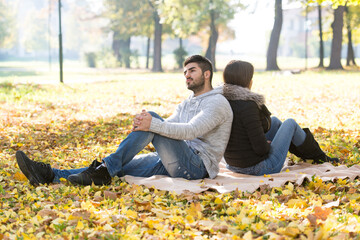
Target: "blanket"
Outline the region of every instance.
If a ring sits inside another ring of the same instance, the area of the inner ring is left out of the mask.
[[[152,187],[161,190],[165,190],[179,194],[185,193],[187,192],[198,193],[211,189],[213,189],[220,193],[225,193],[233,191],[237,189],[246,192],[254,192],[261,186],[278,187],[283,186],[285,183],[290,182],[301,185],[305,179],[311,180],[313,176],[316,176],[324,181],[331,181],[335,179],[348,179],[353,180],[360,175],[360,165],[355,165],[351,167],[344,166],[346,165],[334,166],[329,163],[324,163],[319,165],[315,165],[305,162],[289,166],[285,165],[281,172],[279,173],[269,175],[259,176],[246,175],[232,172],[226,168],[226,164],[222,161],[220,164],[220,171],[217,177],[213,179],[208,178],[199,180],[188,180],[181,178],[173,178],[166,176],[162,176],[158,175],[146,178],[130,176],[125,176],[124,179],[131,184],[143,185],[147,187]]]

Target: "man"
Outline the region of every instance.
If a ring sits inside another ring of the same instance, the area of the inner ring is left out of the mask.
[[[211,61],[199,55],[192,55],[184,61],[184,72],[187,88],[194,93],[178,106],[174,114],[164,121],[157,113],[143,111],[134,117],[133,130],[121,143],[116,151],[103,159],[101,163],[95,160],[88,168],[65,170],[51,168],[49,164],[32,161],[21,151],[16,152],[16,159],[21,170],[29,180],[31,184],[36,185],[54,182],[58,182],[60,178],[64,178],[74,184],[87,185],[98,185],[111,184],[111,177],[129,175],[147,177],[154,175],[164,175],[189,179],[215,178],[219,170],[219,163],[225,150],[230,134],[232,122],[232,111],[228,101],[221,95],[221,89],[213,89],[211,84],[213,72]],[[146,154],[136,155],[151,142],[154,146],[157,152]]]

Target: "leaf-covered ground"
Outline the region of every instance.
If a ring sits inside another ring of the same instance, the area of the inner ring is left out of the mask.
[[[360,193],[358,180],[351,182],[346,179],[339,179],[334,182],[323,182],[316,177],[299,187],[289,183],[282,187],[269,189],[265,186],[253,193],[236,191],[225,194],[209,191],[199,194],[188,193],[180,195],[141,186],[131,185],[115,177],[110,186],[91,186],[85,187],[73,186],[64,181],[58,184],[43,185],[36,188],[30,185],[18,169],[15,159],[15,152],[20,149],[36,160],[45,162],[62,169],[88,166],[94,158],[99,160],[115,150],[131,129],[132,117],[143,108],[155,111],[164,117],[170,115],[174,109],[188,94],[181,73],[171,74],[133,74],[129,73],[109,77],[110,82],[54,85],[19,84],[12,80],[0,81],[0,239],[201,239],[360,239]],[[323,148],[329,155],[340,157],[342,163],[350,166],[359,163],[360,131],[360,73],[354,72],[311,72],[294,75],[265,73],[256,73],[253,90],[265,95],[270,111],[281,119],[294,118],[304,127],[310,127]],[[215,85],[221,81],[221,74],[215,74]],[[153,151],[152,146],[148,146],[143,152]],[[295,156],[289,156],[294,162],[299,161]],[[89,81],[94,76],[88,75]]]

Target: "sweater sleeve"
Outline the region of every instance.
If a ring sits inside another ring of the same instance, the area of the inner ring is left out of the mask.
[[[254,152],[260,156],[263,156],[267,154],[270,150],[270,144],[268,143],[264,133],[264,128],[263,130],[262,124],[259,113],[259,110],[256,103],[252,101],[249,101],[246,105],[244,111],[245,115],[244,113],[243,123],[253,150],[254,150]]]
[[[197,114],[188,122],[183,123],[170,121],[162,121],[156,118],[152,118],[151,125],[149,131],[174,139],[181,140],[191,140],[202,136],[210,131],[219,125],[223,122],[230,117],[231,109],[224,107],[225,104],[229,104],[224,98],[223,101],[216,99],[216,101],[211,101],[207,102]],[[226,101],[226,103],[222,102]]]

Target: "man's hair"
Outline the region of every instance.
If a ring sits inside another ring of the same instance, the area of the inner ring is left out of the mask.
[[[252,79],[254,72],[254,68],[252,64],[248,62],[244,61],[236,60],[231,60],[226,66],[223,73],[223,79],[225,83],[236,85],[246,88],[248,88]]]
[[[183,67],[184,65],[184,68],[187,64],[192,63],[197,63],[202,71],[202,73],[209,70],[210,72],[210,83],[211,85],[213,74],[213,69],[211,61],[205,57],[204,57],[200,55],[193,55],[189,57],[184,61]]]

